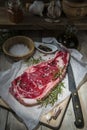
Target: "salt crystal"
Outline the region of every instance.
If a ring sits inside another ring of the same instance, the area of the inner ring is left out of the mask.
[[[9,51],[10,53],[11,54],[15,56],[23,56],[29,53],[29,49],[26,45],[22,44],[16,44],[12,46]]]

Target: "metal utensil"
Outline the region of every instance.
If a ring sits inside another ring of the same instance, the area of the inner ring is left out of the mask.
[[[77,128],[83,128],[84,126],[84,121],[82,111],[80,102],[78,92],[76,88],[76,86],[75,82],[72,68],[70,63],[69,62],[68,71],[68,76],[69,80],[68,78],[69,84],[69,90],[71,91],[71,95],[73,106],[74,111],[75,115],[75,122],[74,122]]]

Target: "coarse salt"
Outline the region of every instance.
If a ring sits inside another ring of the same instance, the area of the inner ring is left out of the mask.
[[[29,53],[29,49],[26,45],[22,44],[17,44],[17,43],[11,47],[9,51],[10,53],[11,54],[15,56],[21,56],[25,55]]]

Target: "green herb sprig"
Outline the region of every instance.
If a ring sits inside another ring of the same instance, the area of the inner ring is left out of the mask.
[[[27,65],[29,66],[30,65],[34,65],[39,63],[44,60],[42,58],[41,56],[38,58],[36,58],[32,57],[26,61]]]
[[[40,106],[45,106],[46,107],[49,103],[52,107],[57,100],[58,100],[58,96],[62,93],[63,88],[65,87],[63,82],[60,83],[60,84],[56,86],[52,92],[44,99],[40,100],[38,100],[38,104],[39,103],[42,105]]]

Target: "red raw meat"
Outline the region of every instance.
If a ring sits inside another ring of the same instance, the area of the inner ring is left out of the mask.
[[[37,100],[39,100],[45,98],[53,89],[57,84],[61,82],[65,75],[69,60],[69,53],[65,51],[58,51],[60,52],[56,52],[55,57],[47,61],[39,63],[39,64],[31,66],[26,70],[25,71],[22,75],[18,77],[13,81],[12,80],[11,87],[9,88],[9,92],[21,103],[25,105],[34,105],[38,103]]]

